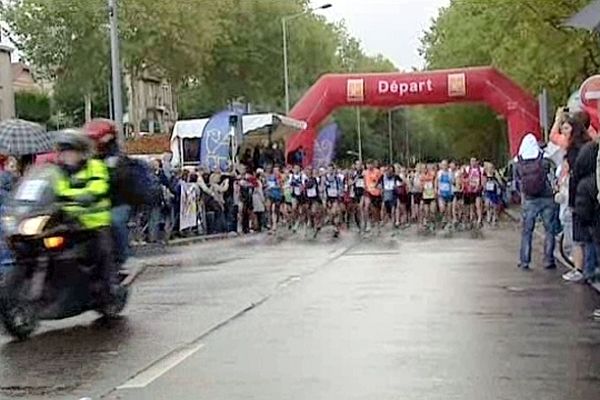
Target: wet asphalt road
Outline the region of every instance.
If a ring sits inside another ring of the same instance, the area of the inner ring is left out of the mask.
[[[0,399],[27,398],[78,399],[84,397],[118,399],[527,399],[600,399],[600,322],[589,317],[595,307],[600,307],[600,296],[585,286],[564,284],[558,271],[520,271],[515,267],[518,233],[510,228],[489,232],[481,240],[459,235],[453,238],[419,238],[411,232],[359,241],[351,233],[334,242],[325,232],[317,242],[281,240],[263,236],[184,247],[136,261],[151,265],[137,283],[126,317],[106,325],[91,313],[65,321],[44,323],[38,334],[21,344],[0,337]]]

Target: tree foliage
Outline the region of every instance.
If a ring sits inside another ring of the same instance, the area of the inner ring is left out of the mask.
[[[100,97],[110,78],[109,61],[108,10],[105,0],[10,0],[5,2],[2,10],[2,19],[8,24],[10,33],[26,62],[33,64],[45,76],[64,86],[62,91],[82,97],[91,93],[94,98]],[[161,71],[175,85],[198,73],[208,61],[211,49],[220,33],[221,19],[218,14],[229,6],[229,0],[212,1],[208,0],[189,0],[181,2],[157,2],[153,0],[121,0],[118,12],[122,51],[122,61],[128,72],[138,76],[144,68]],[[70,108],[67,113],[78,113],[76,109]],[[108,104],[101,104],[99,108],[108,109]],[[71,99],[70,104],[80,103]]]
[[[181,118],[208,116],[224,108],[230,101],[242,101],[251,104],[254,111],[269,111],[284,112],[282,17],[296,16],[287,19],[290,90],[293,105],[321,75],[330,72],[392,71],[396,69],[390,61],[381,56],[368,57],[358,41],[349,34],[342,23],[333,24],[311,11],[309,0],[188,0],[175,2],[148,0],[120,0],[118,11],[122,61],[127,72],[135,75],[146,69],[163,73],[174,85]],[[91,93],[94,116],[105,116],[108,111],[107,85],[110,80],[108,26],[108,12],[105,0],[5,0],[1,18],[8,24],[10,33],[26,61],[55,81],[54,114],[64,116],[75,123],[83,122],[83,96]],[[387,114],[366,110],[361,114],[366,147],[373,157],[384,156],[387,149],[375,133],[384,125]],[[333,115],[350,138],[356,127],[353,110],[343,110]],[[348,149],[355,144],[347,140]]]
[[[26,92],[19,92],[15,93],[15,109],[17,118],[23,119],[42,124],[46,124],[50,120],[51,114],[50,103],[50,99],[48,95],[41,93],[24,91]]]
[[[597,35],[571,29],[563,26],[564,20],[587,4],[588,0],[488,0],[484,1],[466,0],[453,0],[448,7],[442,9],[422,39],[422,52],[428,69],[450,68],[483,65],[492,65],[501,70],[534,95],[547,88],[555,105],[562,104],[586,77],[596,73],[600,65],[600,49]],[[460,157],[468,157],[471,153],[499,161],[506,152],[504,126],[490,110],[462,107],[419,110],[411,113],[416,129],[428,133],[443,132],[448,146],[448,153]],[[428,148],[429,153],[435,148]]]

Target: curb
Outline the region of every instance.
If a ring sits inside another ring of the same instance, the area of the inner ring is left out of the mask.
[[[520,223],[521,220],[520,213],[512,209],[504,209],[504,213],[514,222]],[[562,261],[562,257],[558,256],[560,257],[555,257],[557,262],[562,266],[569,270],[574,270],[569,265]],[[600,282],[596,282],[588,285],[600,293]],[[542,237],[542,233],[540,229],[536,228],[534,232],[537,237]]]
[[[202,243],[228,239],[238,239],[253,236],[254,234],[235,235],[235,236],[226,233],[220,234],[194,236],[183,238],[174,239],[165,244],[136,244],[130,246],[131,256],[136,257],[152,256],[159,252],[167,251],[170,249]]]

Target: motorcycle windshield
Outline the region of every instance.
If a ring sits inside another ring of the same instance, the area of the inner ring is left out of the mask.
[[[44,211],[50,208],[56,201],[56,197],[54,191],[54,180],[57,175],[56,166],[50,165],[44,166],[32,169],[19,183],[9,198],[5,206],[5,213],[16,217]]]

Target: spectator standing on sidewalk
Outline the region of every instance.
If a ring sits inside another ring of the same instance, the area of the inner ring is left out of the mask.
[[[273,162],[272,166],[277,167],[283,167],[285,164],[285,155],[283,151],[281,146],[276,142],[274,142],[272,146]]]
[[[596,185],[596,162],[598,151],[598,142],[592,141],[585,145],[581,150],[575,164],[574,173],[578,183],[575,202],[575,213],[579,216],[581,225],[585,229],[589,232],[589,241],[584,244],[586,257],[584,265],[584,269],[582,278],[587,281],[594,281],[596,277],[596,271],[598,264],[597,257],[600,253],[600,206],[596,200],[598,191]]]
[[[591,140],[586,127],[579,118],[573,117],[569,117],[563,123],[561,127],[561,132],[568,140],[565,158],[569,167],[569,195],[568,204],[572,212],[572,237],[574,244],[572,255],[576,270],[569,272],[562,277],[569,281],[579,281],[583,279],[583,275],[580,271],[584,269],[586,259],[590,262],[594,257],[589,230],[582,226],[581,221],[581,217],[575,210],[575,204],[578,181],[579,176],[575,173],[575,164],[581,149],[585,144]]]
[[[255,188],[258,184],[257,179],[248,171],[242,171],[242,176],[238,183],[239,191],[240,214],[241,228],[243,233],[250,233],[250,223],[252,219],[253,209],[253,193]]]
[[[263,227],[266,227],[266,214],[265,216],[266,209],[264,189],[264,173],[260,168],[257,173],[254,189],[252,195],[252,207],[254,214],[254,230],[258,232],[262,231]]]
[[[525,270],[529,269],[531,261],[532,242],[535,225],[538,216],[542,217],[545,233],[543,266],[548,269],[555,268],[554,250],[555,244],[553,220],[554,214],[554,197],[552,185],[552,163],[543,157],[543,153],[538,144],[537,140],[533,134],[529,133],[523,139],[519,149],[517,169],[517,176],[521,184],[521,189],[523,197],[522,210],[522,231],[519,267]]]
[[[226,184],[227,188],[223,194],[224,202],[225,215],[226,225],[226,233],[233,233],[237,232],[237,209],[234,198],[234,183],[236,180],[236,174],[234,166],[230,166],[228,170],[221,175],[221,184]]]
[[[170,209],[172,213],[172,207],[175,196],[170,186],[170,183],[162,168],[162,162],[156,158],[152,164],[154,172],[156,175],[161,185],[162,191],[162,199],[157,205],[152,208],[149,219],[149,241],[155,244],[158,240],[158,236],[162,217],[167,215],[166,211]]]
[[[215,209],[215,229],[216,233],[222,233],[226,232],[225,203],[225,193],[227,192],[229,185],[229,179],[222,180],[222,175],[220,169],[211,174],[209,183],[212,196],[218,205]]]
[[[11,191],[13,190],[17,183],[19,178],[19,167],[17,159],[9,156],[6,162],[4,171],[0,172],[0,217],[3,213],[3,207]],[[12,255],[4,239],[4,232],[2,231],[2,227],[0,224],[0,279],[2,276],[4,271],[11,265],[13,260]]]
[[[0,206],[3,206],[7,197],[16,185],[19,175],[19,167],[17,159],[11,156],[7,158],[4,171],[0,172]]]
[[[162,161],[163,171],[167,179],[171,180],[174,173],[175,172],[171,163],[172,163],[172,153],[170,152],[165,152],[162,156],[161,163]]]

